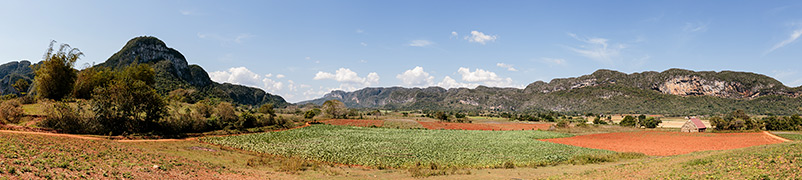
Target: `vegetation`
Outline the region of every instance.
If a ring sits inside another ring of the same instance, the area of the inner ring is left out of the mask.
[[[76,72],[73,68],[75,62],[84,54],[76,48],[72,48],[67,44],[61,44],[60,48],[55,53],[54,50],[55,41],[51,41],[50,46],[47,51],[41,65],[35,70],[36,76],[35,75],[36,92],[38,97],[56,100],[60,100],[71,93],[76,77]]]
[[[624,117],[622,121],[619,122],[619,125],[624,126],[628,126],[632,127],[636,126],[638,122],[636,121],[634,117],[628,115]]]
[[[323,111],[327,117],[332,118],[346,118],[347,108],[344,103],[338,100],[330,100],[323,103],[322,108]]]
[[[711,117],[710,122],[713,127],[714,125],[716,130],[745,130],[758,129],[762,127],[753,119],[749,116],[742,110],[736,110],[721,117],[717,116]]]
[[[763,118],[762,121],[764,125],[766,130],[778,130],[795,131],[802,130],[802,119],[799,115],[795,114],[796,115],[788,116],[771,116]]]
[[[10,99],[12,100],[5,100],[7,101],[0,102],[0,124],[18,123],[22,117],[23,115],[23,110],[19,101],[20,100],[14,99]]]
[[[320,161],[362,165],[373,167],[412,167],[418,164],[436,163],[440,166],[471,167],[489,167],[502,166],[507,162],[512,162],[515,166],[526,167],[549,165],[569,162],[573,157],[592,154],[615,154],[611,151],[591,149],[533,140],[536,139],[566,137],[571,135],[542,131],[476,131],[454,130],[434,130],[371,128],[324,125],[314,125],[310,127],[286,131],[235,136],[202,138],[201,141],[247,150],[284,156],[312,159]]]

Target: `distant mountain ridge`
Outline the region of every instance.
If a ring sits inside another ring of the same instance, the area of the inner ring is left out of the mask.
[[[480,86],[474,89],[464,88],[445,89],[440,87],[414,88],[391,87],[387,88],[366,88],[352,92],[334,91],[321,98],[303,102],[298,104],[310,103],[319,104],[331,99],[342,100],[348,107],[359,108],[422,109],[458,110],[499,110],[613,113],[703,114],[720,113],[738,109],[744,109],[753,113],[770,114],[790,114],[802,112],[802,91],[800,87],[791,88],[768,76],[746,72],[724,71],[720,72],[671,69],[661,72],[650,71],[628,74],[615,71],[602,69],[591,74],[578,77],[554,79],[549,82],[538,81],[530,84],[525,89],[488,87]]]

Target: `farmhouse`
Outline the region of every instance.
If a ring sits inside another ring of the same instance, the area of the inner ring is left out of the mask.
[[[696,118],[692,118],[686,122],[681,128],[681,132],[703,132],[706,130],[706,126],[702,123],[700,119]]]

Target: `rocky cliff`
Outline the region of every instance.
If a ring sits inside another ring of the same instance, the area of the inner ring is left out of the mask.
[[[31,67],[31,62],[24,60],[20,61],[16,61],[7,63],[0,66],[0,95],[13,94],[19,94],[12,85],[20,79],[27,80],[29,84],[33,81],[34,75],[33,69]]]

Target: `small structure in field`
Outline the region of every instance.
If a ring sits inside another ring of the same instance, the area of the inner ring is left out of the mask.
[[[691,118],[690,120],[686,121],[686,122],[681,128],[681,132],[703,132],[705,131],[707,127],[702,123],[700,119],[696,118]]]

